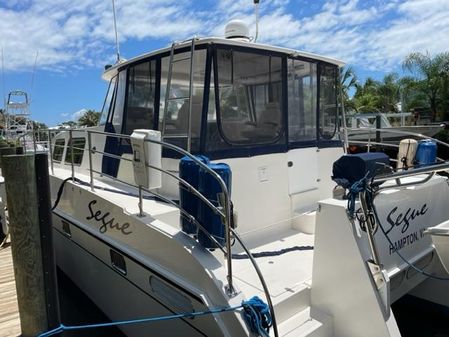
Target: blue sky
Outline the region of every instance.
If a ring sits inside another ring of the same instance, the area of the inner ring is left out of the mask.
[[[4,69],[0,92],[3,96],[13,89],[22,89],[31,93],[33,119],[52,125],[76,117],[76,112],[85,109],[101,109],[107,84],[100,79],[104,64],[113,63],[115,56],[111,0],[1,0],[0,5],[0,43],[4,56]],[[401,72],[401,62],[408,53],[415,51],[428,52],[432,54],[449,51],[449,0],[260,0],[261,15],[259,42],[267,43],[321,54],[341,59],[354,66],[361,80],[367,76],[382,78],[385,73],[392,71]],[[248,23],[254,33],[254,14],[252,0],[195,1],[191,0],[116,0],[118,23],[122,56],[128,58],[168,45],[172,41],[194,36],[223,36],[225,22],[238,17]],[[37,54],[37,65],[33,85],[31,81]]]

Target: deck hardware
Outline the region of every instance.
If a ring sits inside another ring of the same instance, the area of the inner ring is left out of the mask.
[[[61,220],[62,226],[62,230],[65,235],[69,238],[73,237],[72,236],[71,232],[70,225],[69,223],[63,220]]]
[[[121,273],[121,274],[126,275],[127,273],[126,263],[124,258],[123,255],[122,255],[115,251],[111,249],[110,251],[110,255],[111,263],[112,267]]]

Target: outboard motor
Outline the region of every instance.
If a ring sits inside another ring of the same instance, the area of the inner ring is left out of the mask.
[[[199,203],[199,221],[204,228],[221,244],[225,244],[225,227],[221,217],[214,212],[209,206],[202,202]],[[219,183],[210,173],[203,169],[200,169],[199,184],[199,191],[216,207],[222,206],[219,199],[223,192]],[[231,193],[232,174],[229,165],[222,163],[210,163],[209,167],[221,177],[225,183],[229,193]],[[198,240],[201,245],[206,248],[216,248],[217,246],[203,231],[199,230],[198,235]]]

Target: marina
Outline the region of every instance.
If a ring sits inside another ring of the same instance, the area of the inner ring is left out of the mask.
[[[112,0],[116,56],[114,63],[105,65],[101,76],[106,89],[101,109],[80,109],[75,120],[52,128],[31,119],[31,94],[17,89],[5,95],[5,109],[1,111],[0,170],[0,336],[47,337],[141,337],[145,336],[246,337],[449,337],[449,154],[449,131],[443,118],[449,118],[449,54],[430,55],[412,52],[405,57],[403,69],[421,78],[387,74],[383,80],[366,79],[364,84],[359,83],[351,67],[337,58],[280,44],[261,42],[259,31],[259,1],[253,1],[255,12],[254,29],[235,17],[223,24],[224,36],[191,35],[126,59],[121,56],[115,4]],[[38,56],[37,52],[30,88],[31,92]],[[439,87],[428,94],[429,83]]]

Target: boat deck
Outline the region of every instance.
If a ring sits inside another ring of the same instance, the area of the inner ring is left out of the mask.
[[[294,229],[286,229],[276,235],[271,236],[271,241],[260,245],[249,247],[253,255],[262,252],[272,256],[257,257],[256,260],[268,286],[274,302],[276,302],[286,295],[291,294],[305,286],[310,285],[312,274],[313,255],[314,235],[306,234]],[[259,279],[249,259],[233,259],[233,271],[239,288],[246,294],[256,294],[263,297],[263,290]]]
[[[258,240],[251,240],[246,243],[251,252],[256,254],[262,252],[267,253],[267,256],[257,257],[256,260],[268,286],[274,303],[280,302],[310,286],[312,275],[313,255],[314,235],[304,233],[296,229],[284,227],[270,230],[263,235],[258,235]],[[95,192],[103,198],[121,206],[130,214],[138,214],[138,200],[135,188],[111,181],[106,182],[96,180]],[[250,260],[233,258],[233,274],[238,288],[246,295],[265,297],[260,280]],[[152,217],[180,229],[179,216],[179,210],[175,207],[164,202],[153,200],[143,200],[144,209]],[[55,169],[55,173],[63,179],[67,174],[67,170]],[[233,254],[244,254],[239,244],[235,244]],[[89,178],[81,174],[76,175],[85,183]],[[220,261],[223,255],[218,249],[214,253]],[[128,196],[122,192],[129,192]],[[82,188],[89,189],[88,185]]]
[[[0,249],[0,337],[4,337],[19,336],[21,332],[19,314],[16,291],[11,248],[8,243],[6,247]]]

